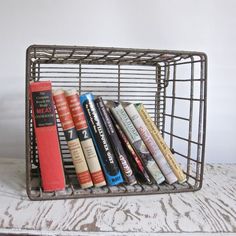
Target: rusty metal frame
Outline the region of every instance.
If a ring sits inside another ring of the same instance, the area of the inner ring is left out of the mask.
[[[26,187],[28,196],[32,200],[46,200],[72,198],[103,197],[114,196],[142,195],[166,193],[189,192],[199,190],[202,186],[203,179],[206,135],[207,93],[207,57],[205,53],[184,51],[122,48],[104,47],[89,47],[42,45],[32,45],[27,49],[26,56],[25,118],[26,160]],[[169,144],[173,152],[186,163],[185,171],[188,181],[184,184],[144,185],[140,183],[134,186],[123,185],[112,187],[93,188],[86,190],[80,189],[76,180],[71,160],[64,139],[64,135],[60,127],[60,123],[57,118],[58,129],[66,177],[67,186],[65,191],[49,193],[43,192],[40,183],[40,173],[37,155],[37,146],[34,135],[28,89],[30,81],[50,80],[55,87],[76,87],[80,94],[92,90],[96,93],[101,94],[106,98],[112,98],[118,100],[124,100],[144,102],[166,140],[169,138]],[[182,120],[188,124],[188,136],[184,137],[175,132],[175,119]],[[189,110],[189,117],[176,114],[176,100],[188,101],[190,105],[185,108]],[[184,84],[190,84],[190,95],[186,97],[180,95],[176,96],[176,87],[179,83]],[[185,65],[191,71],[190,78],[179,78],[175,73],[181,65]],[[187,143],[187,155],[182,151],[176,150],[174,142],[175,138]],[[196,104],[198,105],[197,120],[198,125],[193,127],[193,122],[197,119],[193,115],[193,110]],[[192,128],[197,128],[197,139],[192,138]],[[195,83],[198,83],[199,95],[195,95]],[[196,76],[196,64],[200,69],[200,73]],[[167,118],[168,116],[170,129],[167,131]],[[191,149],[194,144],[197,150]],[[168,104],[170,109],[167,113]]]

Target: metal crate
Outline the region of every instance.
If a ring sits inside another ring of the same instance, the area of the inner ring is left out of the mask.
[[[55,46],[41,45],[32,45],[27,49],[26,62],[26,118],[25,122],[26,128],[26,174],[27,192],[30,199],[35,200],[78,198],[106,196],[141,195],[167,193],[186,192],[199,190],[202,185],[203,177],[205,146],[207,85],[207,59],[206,54],[199,52],[152,50],[122,48],[100,47]],[[57,122],[67,186],[65,191],[50,193],[43,192],[40,183],[40,172],[38,162],[37,146],[32,121],[28,89],[30,81],[43,81],[51,80],[53,87],[68,88],[76,88],[80,93],[91,92],[95,95],[101,95],[105,99],[133,102],[142,102],[150,113],[165,139],[187,176],[187,182],[183,184],[160,184],[146,185],[138,184],[134,186],[121,185],[113,187],[92,188],[87,190],[80,189],[76,179],[75,172],[60,123],[57,116]]]

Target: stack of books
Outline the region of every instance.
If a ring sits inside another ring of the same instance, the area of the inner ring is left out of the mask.
[[[47,192],[61,190],[65,189],[65,175],[64,173],[56,123],[56,112],[57,112],[71,156],[80,188],[84,189],[93,187],[112,186],[121,184],[134,185],[138,183],[152,184],[151,183],[161,184],[166,181],[169,185],[177,182],[182,183],[186,181],[186,176],[167,145],[162,136],[143,104],[139,103],[135,104],[123,102],[111,101],[106,101],[101,97],[94,97],[91,93],[87,93],[80,96],[75,89],[67,90],[52,90],[51,81],[35,82],[30,84],[30,95],[33,121],[37,144],[38,148],[39,160],[43,191]]]

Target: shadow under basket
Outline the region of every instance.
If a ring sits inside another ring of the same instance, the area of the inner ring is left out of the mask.
[[[26,176],[27,194],[31,200],[41,200],[75,198],[139,195],[198,191],[202,185],[203,177],[205,146],[206,114],[207,82],[207,59],[206,54],[199,52],[153,50],[121,48],[95,47],[59,46],[33,45],[27,49],[26,62]],[[160,130],[167,144],[172,150],[177,161],[181,166],[187,177],[187,183],[169,185],[165,183],[160,185],[154,184],[150,185],[138,184],[131,186],[123,184],[118,186],[112,187],[91,188],[86,190],[81,189],[77,181],[71,157],[66,144],[64,135],[57,115],[57,124],[66,180],[66,191],[48,193],[42,192],[37,147],[32,120],[28,89],[30,81],[48,81],[49,79],[52,83],[53,88],[61,88],[65,89],[76,88],[80,94],[91,92],[95,95],[100,95],[105,99],[132,102],[142,102]]]

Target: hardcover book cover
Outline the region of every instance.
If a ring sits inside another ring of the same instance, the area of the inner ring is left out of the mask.
[[[123,183],[123,178],[117,163],[113,152],[110,144],[106,136],[105,130],[95,106],[94,102],[94,98],[92,94],[88,93],[80,96],[80,100],[84,110],[92,136],[98,155],[107,181],[110,186],[116,185],[120,183]]]
[[[65,136],[72,159],[74,165],[78,180],[81,186],[81,188],[88,188],[93,186],[93,184],[84,155],[81,146],[80,142],[78,138],[77,134],[73,121],[67,101],[63,90],[59,89],[54,91],[53,92],[53,96],[59,117]]]
[[[130,143],[126,136],[120,127],[117,122],[114,118],[112,114],[111,117],[113,124],[114,124],[121,141],[126,149],[131,161],[130,162],[131,165],[133,162],[133,168],[139,176],[141,176],[142,179],[149,184],[151,184],[152,183],[149,176],[144,167],[141,161],[140,162],[140,157],[138,156],[133,148]]]
[[[97,97],[94,101],[98,111],[102,119],[102,120],[107,132],[107,135],[110,141],[116,156],[118,162],[124,178],[126,182],[127,183],[131,185],[136,184],[137,182],[132,169],[129,162],[116,131],[106,107],[103,101],[102,97]]]
[[[52,89],[50,80],[43,82],[31,82],[29,87],[32,110],[32,114],[33,122],[38,150],[40,170],[43,191],[47,192],[59,190],[63,190],[65,187],[65,179],[60,148],[59,144],[58,135],[56,124],[54,105],[52,97]]]
[[[80,103],[79,97],[76,90],[72,89],[65,91],[66,98],[70,109],[70,111],[73,119],[82,148],[88,165],[93,182],[96,187],[100,187],[106,185],[106,182],[101,168],[95,148],[90,133],[82,107]]]
[[[156,143],[159,147],[161,151],[165,157],[171,168],[175,174],[178,179],[178,183],[182,183],[186,181],[186,176],[180,166],[176,161],[173,154],[171,152],[169,148],[165,142],[159,130],[158,129],[150,116],[143,105],[144,104],[136,104],[135,106],[144,122],[151,134]]]
[[[134,105],[135,104],[130,104],[126,106],[125,105],[125,110],[133,123],[139,134],[149,150],[162,172],[166,179],[169,184],[174,184],[177,180],[177,178],[173,172],[165,158],[159,148],[149,131]]]
[[[129,117],[128,116],[123,107],[120,103],[113,103],[113,105],[110,109],[116,120],[123,130],[131,144],[134,148],[136,152],[140,157],[144,164],[146,168],[150,173],[153,178],[158,184],[162,183],[165,179],[158,166],[151,155],[146,146],[143,142],[141,138]]]

